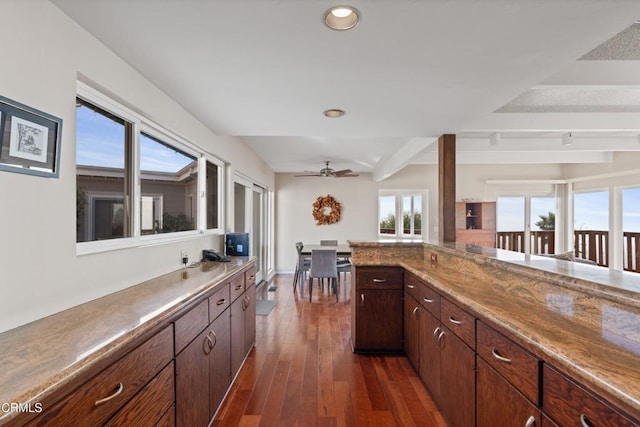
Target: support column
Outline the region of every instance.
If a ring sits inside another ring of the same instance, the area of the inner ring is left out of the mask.
[[[438,236],[440,242],[455,242],[456,238],[455,209],[456,187],[456,135],[452,134],[446,134],[439,137],[438,141],[439,193],[439,204],[438,208],[439,218],[439,231]]]

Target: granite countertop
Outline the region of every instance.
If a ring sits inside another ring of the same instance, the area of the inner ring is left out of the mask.
[[[456,300],[470,312],[508,333],[514,340],[544,361],[558,368],[596,392],[602,395],[640,421],[640,292],[640,274],[611,271],[605,268],[516,253],[464,244],[422,243],[422,249],[416,248],[414,242],[404,248],[397,242],[351,242],[355,265],[398,265],[433,285],[443,296]],[[430,252],[439,253],[437,265],[430,262]],[[388,252],[394,252],[405,251],[398,257],[389,256]]]
[[[253,257],[231,257],[232,261],[227,263],[204,262],[192,267],[178,270],[72,308],[0,334],[0,403],[35,403],[54,392],[57,387],[68,383],[76,376],[82,374],[104,358],[112,354],[146,332],[167,321],[171,316],[194,300],[255,261]],[[6,412],[0,407],[0,425],[15,416],[15,412]]]

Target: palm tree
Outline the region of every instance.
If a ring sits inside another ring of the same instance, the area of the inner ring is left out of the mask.
[[[539,221],[534,224],[542,230],[546,230],[550,231],[555,229],[555,215],[553,212],[549,212],[548,215],[539,215],[540,219]]]

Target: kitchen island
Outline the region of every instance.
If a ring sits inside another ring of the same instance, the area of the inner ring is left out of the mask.
[[[441,322],[432,329],[421,332],[419,337],[429,345],[434,341],[440,342],[448,328],[458,335],[447,318],[454,319],[466,313],[473,324],[473,335],[463,347],[478,353],[477,362],[470,369],[475,371],[485,362],[481,357],[481,333],[486,330],[508,340],[535,360],[532,377],[537,390],[527,400],[548,425],[563,425],[562,416],[555,414],[552,407],[559,407],[558,402],[549,400],[558,390],[552,389],[559,375],[595,399],[596,404],[605,403],[632,425],[640,424],[640,274],[612,271],[599,267],[459,243],[432,243],[391,241],[365,242],[350,241],[356,286],[352,289],[352,300],[357,307],[362,295],[358,293],[359,269],[371,274],[369,268],[404,268],[405,304],[419,281],[442,301],[435,316],[421,316]],[[420,313],[421,306],[417,305],[412,309],[396,315],[404,317],[405,352],[408,344],[419,362],[420,350],[412,350],[410,337],[412,316]],[[591,425],[588,416],[582,413],[575,424]],[[459,309],[460,315],[447,311],[446,318],[439,310]],[[352,325],[358,325],[357,308],[353,311]],[[431,361],[428,351],[423,351],[423,360]],[[417,370],[423,366],[414,362]],[[422,378],[429,389],[428,379]],[[517,394],[526,396],[522,389]],[[473,405],[476,410],[475,395]]]

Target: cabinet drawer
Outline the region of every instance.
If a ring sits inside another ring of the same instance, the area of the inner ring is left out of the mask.
[[[490,365],[503,376],[517,389],[523,394],[532,402],[537,405],[539,404],[539,374],[540,364],[538,360],[522,348],[501,334],[482,322],[478,320],[477,329],[477,353],[481,357]]]
[[[418,300],[421,292],[421,288],[424,287],[424,283],[416,276],[410,273],[406,273],[404,283],[404,288],[407,293],[416,300]]]
[[[77,426],[79,419],[86,425],[101,425],[115,413],[153,378],[165,366],[173,359],[173,328],[169,326],[99,373],[51,408],[45,410],[40,418],[35,419],[28,425],[47,426]]]
[[[187,345],[209,324],[208,305],[208,301],[205,299],[181,317],[175,321],[175,354],[177,355]]]
[[[109,427],[120,426],[153,427],[174,403],[174,364],[173,361],[168,365],[108,422],[105,426]]]
[[[209,322],[213,322],[230,304],[230,295],[229,284],[225,284],[224,286],[209,297]]]
[[[472,348],[475,349],[475,321],[474,317],[444,298],[441,299],[441,323],[445,326]]]
[[[543,411],[560,426],[570,425],[608,426],[612,427],[635,426],[636,424],[630,421],[615,409],[599,399],[571,380],[547,365],[543,366]]]
[[[403,269],[394,267],[359,267],[356,269],[357,281],[357,286],[362,289],[402,289],[403,285]]]
[[[236,300],[240,295],[242,295],[245,289],[245,278],[243,273],[231,279],[229,284],[230,288],[230,298],[232,302]]]
[[[441,297],[434,289],[429,286],[425,284],[419,289],[420,293],[417,299],[419,303],[423,306],[432,314],[436,317],[440,319],[441,309]]]
[[[255,266],[251,266],[244,274],[245,278],[245,289],[249,288],[250,286],[254,286],[255,288],[256,282],[256,273],[257,271]]]

